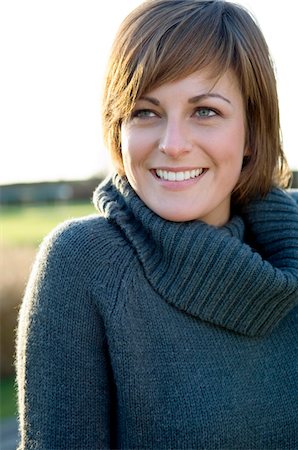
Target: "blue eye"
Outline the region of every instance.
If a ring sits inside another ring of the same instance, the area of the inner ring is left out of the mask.
[[[212,117],[217,115],[217,114],[213,109],[205,107],[199,107],[201,108],[197,108],[197,110],[195,112],[196,115],[201,118],[207,118]]]
[[[136,118],[145,119],[154,117],[157,115],[154,112],[148,109],[140,109],[132,112],[132,118]]]

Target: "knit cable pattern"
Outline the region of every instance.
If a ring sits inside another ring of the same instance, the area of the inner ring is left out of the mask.
[[[226,226],[219,228],[197,221],[179,223],[166,221],[155,214],[142,202],[132,189],[126,179],[116,175],[111,179],[105,181],[94,194],[94,202],[103,215],[119,227],[135,250],[148,280],[161,297],[179,309],[203,320],[249,336],[259,336],[270,332],[298,301],[298,209],[291,197],[282,191],[274,188],[265,199],[258,199],[243,210],[241,216],[234,216]],[[243,242],[245,227],[250,235],[255,236],[258,252]]]

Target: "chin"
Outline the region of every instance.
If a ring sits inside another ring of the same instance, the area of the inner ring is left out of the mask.
[[[188,222],[196,220],[200,220],[197,216],[193,215],[190,215],[188,211],[188,213],[181,211],[180,212],[174,211],[155,211],[153,210],[155,213],[165,220],[175,222]]]

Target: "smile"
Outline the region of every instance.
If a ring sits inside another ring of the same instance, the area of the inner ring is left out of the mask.
[[[187,171],[171,171],[159,169],[156,169],[156,173],[157,177],[163,180],[168,181],[174,181],[178,182],[181,181],[185,181],[199,177],[204,171],[203,167],[198,169],[195,169]]]

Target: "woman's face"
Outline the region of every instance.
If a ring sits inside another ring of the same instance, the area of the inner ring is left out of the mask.
[[[242,96],[235,76],[231,71],[226,72],[214,85],[214,80],[208,76],[208,71],[202,70],[178,81],[165,84],[147,93],[137,101],[131,117],[122,125],[121,136],[123,165],[128,181],[137,194],[150,209],[163,218],[172,221],[181,221],[200,220],[212,225],[221,226],[229,220],[230,213],[231,193],[239,179],[245,148],[245,114]]]

